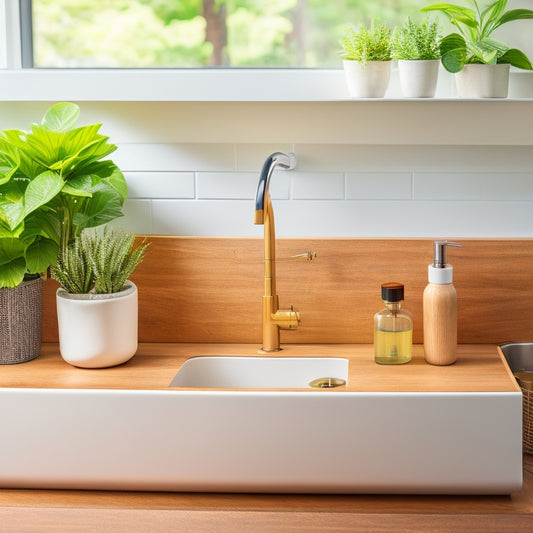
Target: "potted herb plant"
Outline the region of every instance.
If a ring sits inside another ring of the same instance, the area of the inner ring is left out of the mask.
[[[533,18],[533,11],[526,9],[506,10],[508,0],[495,0],[482,8],[477,0],[465,0],[469,7],[443,3],[435,4],[422,8],[422,12],[441,11],[460,32],[447,35],[441,40],[442,64],[447,71],[455,74],[458,96],[466,98],[504,98],[508,95],[509,71],[511,65],[520,69],[533,70],[533,66],[527,56],[521,51],[510,47],[505,43],[493,37],[493,32],[502,25],[516,20]]]
[[[352,97],[379,98],[384,96],[389,85],[391,69],[391,37],[392,31],[384,22],[376,26],[373,21],[368,28],[362,21],[356,31],[352,28],[347,30],[341,42],[343,64],[349,92]]]
[[[85,230],[67,247],[59,252],[57,264],[51,268],[52,277],[60,283],[56,296],[59,332],[60,352],[64,360],[75,366],[87,368],[99,368],[119,365],[129,360],[137,351],[138,305],[137,287],[128,278],[143,259],[148,243],[134,245],[135,234],[103,229],[105,231]]]
[[[72,240],[85,228],[100,225],[122,215],[122,206],[127,194],[127,187],[122,172],[111,160],[105,158],[117,148],[108,142],[108,138],[98,133],[100,124],[76,127],[79,114],[79,107],[71,103],[59,103],[49,108],[40,124],[32,124],[30,131],[6,130],[0,134],[0,363],[6,364],[28,361],[40,354],[43,275],[56,261],[58,250]]]
[[[400,83],[403,95],[410,98],[432,98],[435,94],[441,55],[439,43],[438,21],[431,22],[427,19],[418,23],[409,18],[402,26],[395,28],[391,45],[393,58],[398,60],[398,68]]]

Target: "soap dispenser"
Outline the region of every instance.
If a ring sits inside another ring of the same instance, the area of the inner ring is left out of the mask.
[[[435,365],[449,365],[455,363],[456,359],[457,335],[457,300],[456,291],[453,282],[453,267],[447,263],[447,246],[461,247],[459,243],[445,241],[434,241],[434,263],[428,266],[428,284],[424,290],[423,299],[424,356],[427,363]]]

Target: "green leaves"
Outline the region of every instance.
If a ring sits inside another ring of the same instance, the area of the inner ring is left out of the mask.
[[[73,128],[79,117],[80,111],[77,105],[70,103],[59,103],[50,108],[43,117],[42,124],[47,130],[58,132],[65,132]]]
[[[39,237],[34,240],[27,248],[25,252],[26,266],[27,270],[31,273],[38,273],[46,271],[48,267],[56,262],[58,251],[58,245],[52,240]]]
[[[495,24],[493,30],[500,26],[508,22],[524,19],[533,19],[533,11],[526,9],[515,9],[506,12],[499,18]]]
[[[503,55],[498,58],[498,63],[509,63],[514,67],[526,70],[533,70],[533,65],[525,54],[521,51],[517,49],[508,49]]]
[[[45,114],[40,124],[32,124],[30,133],[19,130],[4,130],[0,136],[0,287],[12,287],[21,282],[25,275],[42,272],[56,262],[58,249],[66,247],[84,228],[97,226],[108,222],[122,215],[122,206],[127,195],[127,186],[123,174],[112,161],[103,159],[116,150],[116,146],[108,142],[108,138],[100,134],[100,123],[75,128],[79,115],[79,107],[72,103],[60,103],[52,106]]]
[[[50,171],[45,171],[29,183],[24,196],[24,208],[25,215],[27,215],[44,205],[54,198],[61,190],[63,186],[63,181],[60,176]]]
[[[442,55],[441,62],[445,69],[452,73],[459,72],[463,67],[466,61],[467,51],[465,39],[460,35],[456,33],[452,33],[442,39],[440,44],[440,48]]]
[[[18,286],[23,281],[26,270],[25,258],[18,258],[0,266],[0,287],[5,287],[12,288]],[[1,246],[0,248],[0,254],[1,252]]]
[[[522,52],[515,49],[509,50],[508,45],[491,37],[493,31],[502,25],[516,20],[533,18],[533,11],[526,9],[516,9],[505,11],[507,4],[507,0],[497,0],[489,4],[481,13],[476,1],[469,2],[474,6],[475,10],[453,4],[445,3],[432,4],[421,9],[422,12],[438,11],[444,14],[458,29],[460,33],[452,33],[441,40],[442,64],[450,72],[459,72],[466,63],[482,63],[486,64],[509,63],[518,68],[530,70],[533,68],[527,56]]]
[[[26,269],[26,262],[24,256],[25,248],[25,244],[18,239],[12,238],[0,238],[0,287],[14,287],[20,284],[23,280]]]

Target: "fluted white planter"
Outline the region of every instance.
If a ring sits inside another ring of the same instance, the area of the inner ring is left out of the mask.
[[[510,64],[497,64],[493,65],[485,64],[469,64],[463,66],[462,70],[455,74],[457,93],[460,98],[506,98],[508,94]]]
[[[60,352],[63,359],[74,366],[86,368],[101,368],[119,365],[127,361],[135,354],[138,344],[138,298],[137,287],[131,282],[127,280],[125,289],[117,293],[107,294],[71,294],[61,288],[57,289],[56,297],[59,332]]]
[[[389,85],[392,61],[367,61],[364,65],[357,61],[343,60],[344,70],[350,96],[360,98],[380,98],[384,97]]]
[[[409,98],[432,98],[435,94],[438,78],[440,59],[432,60],[403,60],[399,59],[398,66],[399,78],[403,96]]]

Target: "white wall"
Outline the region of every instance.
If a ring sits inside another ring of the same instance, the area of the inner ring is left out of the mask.
[[[372,102],[364,104],[336,103],[111,103],[81,102],[82,123],[103,122],[102,132],[119,146],[112,157],[125,173],[130,189],[123,226],[140,234],[235,236],[260,236],[263,228],[253,225],[254,198],[260,169],[266,156],[275,151],[294,151],[299,159],[296,171],[275,173],[272,184],[277,233],[281,236],[342,237],[533,237],[533,102],[429,103]],[[49,103],[0,103],[0,128],[28,128],[30,123],[38,121]]]

